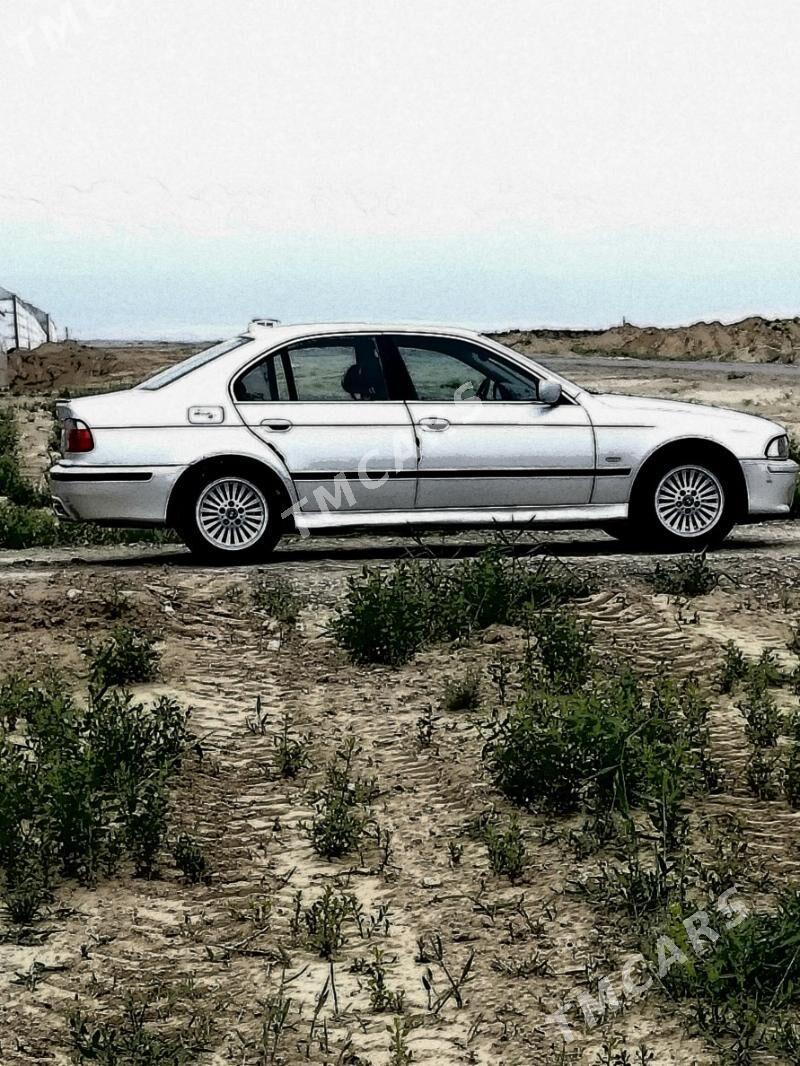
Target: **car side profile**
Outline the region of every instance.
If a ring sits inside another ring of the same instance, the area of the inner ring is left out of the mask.
[[[164,370],[132,389],[58,403],[63,455],[49,473],[54,506],[61,518],[102,523],[172,527],[198,556],[233,563],[261,557],[289,530],[307,533],[355,528],[508,525],[563,527],[597,526],[620,538],[684,551],[718,544],[736,523],[789,514],[798,472],[784,428],[766,419],[712,406],[589,392],[518,352],[469,330],[395,325],[280,325],[258,319],[243,333]]]

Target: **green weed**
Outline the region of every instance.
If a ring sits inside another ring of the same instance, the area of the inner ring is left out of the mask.
[[[302,911],[300,927],[304,930],[306,945],[321,957],[331,960],[346,941],[346,928],[348,924],[357,927],[360,907],[354,894],[337,893],[330,884],[324,888],[323,895]]]
[[[686,598],[692,598],[706,594],[714,590],[719,584],[720,576],[708,563],[705,552],[684,556],[672,563],[657,563],[650,577],[650,582],[655,592]]]
[[[176,865],[181,871],[188,884],[198,884],[203,883],[207,885],[211,883],[211,874],[208,862],[202,847],[196,839],[185,833],[181,833],[174,844],[173,851],[173,857]]]
[[[282,730],[273,740],[273,763],[276,773],[281,777],[287,779],[294,779],[305,769],[310,765],[310,758],[311,738],[309,734],[296,735],[292,734],[289,718],[287,714],[284,718]]]
[[[250,602],[255,610],[284,625],[291,626],[296,624],[303,605],[303,600],[293,585],[284,579],[272,574],[260,574],[251,580],[249,587]]]
[[[442,709],[446,712],[453,713],[466,710],[472,711],[478,708],[480,701],[480,675],[474,671],[469,671],[461,678],[453,679],[447,683],[442,700]]]
[[[357,752],[355,741],[352,737],[335,754],[327,768],[324,783],[317,795],[314,816],[306,828],[313,848],[317,854],[328,859],[339,858],[357,849],[361,844],[367,829],[369,819],[367,809],[377,794],[377,787],[373,779],[364,778],[353,774],[353,762]]]
[[[524,841],[517,817],[512,815],[505,827],[492,823],[487,825],[484,835],[484,839],[491,868],[496,875],[507,876],[513,883],[521,877],[526,863],[527,853]]]
[[[108,639],[88,649],[90,660],[90,686],[93,692],[102,692],[108,689],[153,680],[156,675],[160,656],[155,647],[155,640],[150,634],[131,626],[121,624],[114,627]]]

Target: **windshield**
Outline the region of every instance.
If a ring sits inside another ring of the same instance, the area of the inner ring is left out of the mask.
[[[235,338],[221,342],[161,371],[152,377],[141,383],[137,388],[149,390],[156,390],[168,385],[219,357],[249,342],[252,338],[245,336],[240,336]]]

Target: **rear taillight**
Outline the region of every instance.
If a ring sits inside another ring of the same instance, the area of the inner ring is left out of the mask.
[[[84,422],[72,419],[66,419],[63,425],[63,449],[65,453],[88,452],[94,449],[94,440],[90,429]]]

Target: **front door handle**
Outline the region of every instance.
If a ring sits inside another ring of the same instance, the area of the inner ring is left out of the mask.
[[[292,422],[285,419],[263,419],[260,424],[262,428],[277,432],[286,432],[292,428]]]
[[[444,431],[449,428],[451,424],[446,418],[438,417],[424,417],[419,420],[419,425],[424,429],[429,431],[440,432]]]

